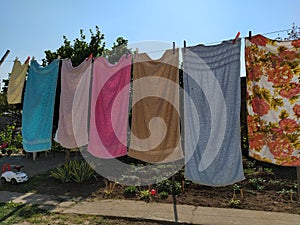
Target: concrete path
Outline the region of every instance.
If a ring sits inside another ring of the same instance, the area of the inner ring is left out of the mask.
[[[106,199],[108,200],[98,200],[92,199],[88,200],[79,198],[75,199],[71,199],[60,196],[52,196],[30,193],[18,193],[14,192],[0,191],[0,202],[12,202],[28,204],[36,204],[40,207],[58,213],[70,213],[96,215],[117,217],[118,218],[134,218],[174,222],[174,213],[172,204],[156,203],[152,202],[148,203],[140,201],[120,200]],[[248,210],[205,207],[200,207],[185,205],[177,205],[178,215],[179,222],[191,224],[212,225],[289,225],[300,225],[300,215],[283,213]]]

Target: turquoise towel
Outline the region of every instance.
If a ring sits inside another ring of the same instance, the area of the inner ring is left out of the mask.
[[[225,41],[220,44],[213,46],[205,46],[201,45],[187,48],[183,55],[184,77],[184,88],[186,93],[184,105],[185,161],[186,165],[185,170],[185,177],[188,179],[204,185],[215,186],[229,185],[244,179],[242,160],[240,137],[240,55],[241,42],[239,38],[234,45],[229,41]]]
[[[23,148],[28,152],[34,152],[43,151],[51,149],[52,129],[55,99],[57,80],[60,60],[56,59],[47,66],[42,68],[36,61],[32,61],[30,67],[28,74],[28,78],[26,83],[23,107],[22,122]]]

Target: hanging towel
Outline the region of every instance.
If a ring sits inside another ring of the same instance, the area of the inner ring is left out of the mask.
[[[132,157],[146,162],[157,163],[162,163],[175,161],[184,157],[181,149],[180,128],[179,105],[179,72],[178,68],[179,60],[179,51],[177,48],[173,54],[173,50],[167,50],[159,60],[152,60],[146,53],[138,54],[134,57],[133,72],[133,88],[132,121],[130,141],[130,146],[128,155]]]
[[[249,155],[255,159],[283,166],[300,166],[300,105],[300,40],[288,41],[277,41],[269,39],[261,35],[256,35],[250,39],[246,39],[245,45],[245,54],[247,78],[248,137],[249,141]]]
[[[28,63],[24,63],[23,66],[17,58],[14,62],[14,63],[9,79],[9,81],[7,93],[7,100],[9,104],[17,104],[22,102],[22,96],[24,85],[25,80],[28,69]]]
[[[184,97],[184,116],[185,170],[185,178],[201,184],[211,186],[222,186],[232,184],[244,179],[240,139],[240,55],[241,41],[239,38],[234,45],[229,41],[224,41],[220,44],[212,46],[206,46],[202,45],[186,48],[183,53],[184,85],[185,96]]]
[[[88,144],[88,119],[89,97],[90,82],[92,66],[92,59],[88,59],[83,61],[79,66],[73,67],[70,59],[62,61],[61,76],[61,93],[60,98],[59,119],[58,128],[55,137],[55,141],[59,143],[62,146],[69,149],[83,146]]]
[[[22,126],[23,146],[26,152],[37,152],[51,149],[52,126],[53,120],[55,98],[57,81],[60,60],[56,59],[47,66],[42,68],[35,60],[31,61],[31,65],[28,73],[28,77],[25,89],[22,118]]]
[[[94,156],[101,158],[114,158],[126,155],[127,153],[127,135],[128,113],[131,65],[131,55],[127,56],[123,55],[117,64],[110,64],[106,58],[100,57],[95,59],[94,64],[92,84],[91,111],[88,150]]]

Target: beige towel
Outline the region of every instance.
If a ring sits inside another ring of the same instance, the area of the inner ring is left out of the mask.
[[[133,62],[133,95],[132,122],[130,144],[128,155],[132,157],[143,161],[155,163],[161,163],[175,161],[184,157],[181,149],[179,115],[179,72],[178,68],[179,56],[179,52],[177,48],[175,53],[171,50],[167,50],[159,60],[153,60],[145,53],[136,55]]]
[[[22,99],[22,94],[25,80],[28,69],[28,63],[21,65],[20,61],[17,58],[14,62],[14,63],[9,79],[8,89],[7,96],[7,100],[9,104],[16,104],[21,103]]]

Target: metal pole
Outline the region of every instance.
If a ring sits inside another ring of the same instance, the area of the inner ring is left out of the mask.
[[[300,166],[298,166],[296,167],[297,173],[297,177],[298,191],[298,201],[300,201]]]
[[[178,222],[178,218],[177,205],[176,201],[175,188],[175,178],[173,174],[172,179],[172,192],[173,204],[174,214],[175,222]]]
[[[0,67],[1,65],[4,61],[10,52],[10,50],[7,50],[3,57],[1,58],[0,63]]]

